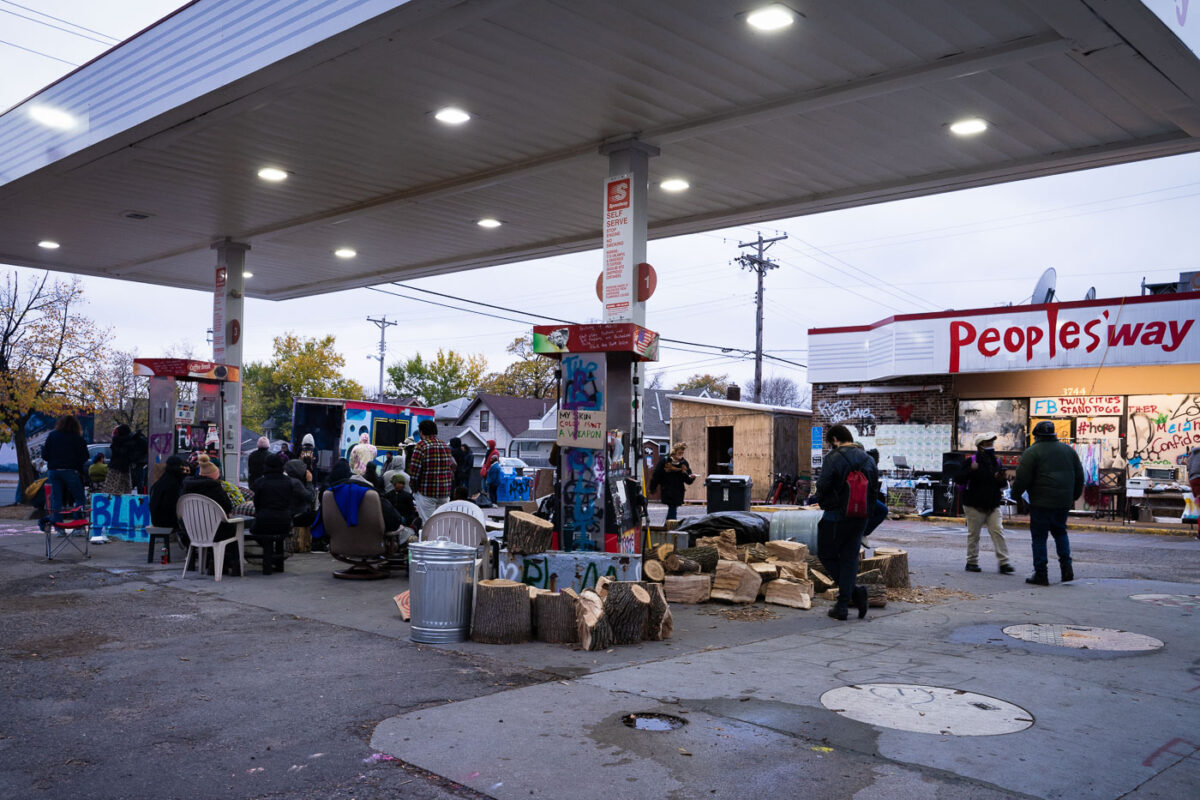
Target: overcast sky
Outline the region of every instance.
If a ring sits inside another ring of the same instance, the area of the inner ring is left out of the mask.
[[[868,323],[894,314],[1026,302],[1045,268],[1056,268],[1060,299],[1079,300],[1092,285],[1100,297],[1137,295],[1142,279],[1163,283],[1197,267],[1200,241],[1200,155],[1189,155],[847,210],[651,242],[648,257],[660,276],[657,292],[648,304],[647,325],[665,337],[753,350],[755,278],[732,263],[740,242],[784,232],[790,237],[768,251],[780,264],[766,278],[765,349],[775,356],[804,365],[808,327]],[[530,326],[461,313],[364,289],[286,302],[246,301],[244,359],[248,361],[269,359],[273,337],[290,329],[306,336],[332,332],[347,361],[345,372],[373,391],[378,382],[378,328],[365,318],[386,316],[402,324],[388,329],[388,364],[418,352],[431,354],[439,347],[485,355],[496,370],[509,361],[503,347]],[[173,0],[0,0],[0,109],[12,107],[67,72],[184,4]],[[211,326],[212,294],[83,277],[90,305],[85,311],[101,326],[112,326],[117,346],[145,356],[162,355],[167,344],[209,356],[205,330]],[[595,252],[414,281],[412,285],[561,318],[588,321],[601,313],[593,290],[601,255]],[[753,376],[753,360],[664,350],[660,366],[667,387],[696,372],[726,373],[744,385]],[[569,289],[528,291],[549,264]],[[803,368],[768,361],[763,373],[805,381]],[[597,197],[604,165],[598,164]]]

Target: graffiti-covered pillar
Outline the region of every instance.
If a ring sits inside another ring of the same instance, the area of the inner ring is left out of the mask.
[[[575,353],[562,355],[557,440],[560,444],[561,494],[561,547],[565,550],[603,551],[605,547],[604,494],[606,467],[606,406],[608,391],[605,353]]]
[[[659,149],[632,138],[604,144],[599,152],[608,157],[608,175],[604,195],[602,295],[604,323],[631,323],[644,328],[646,321],[646,298],[649,293],[641,290],[642,265],[646,262],[648,230],[648,185],[649,159],[659,154]],[[642,387],[638,368],[633,360],[621,354],[608,354],[609,389],[608,426],[624,435],[626,448],[638,452],[641,426]],[[635,475],[639,469],[640,459],[631,459],[630,464]]]
[[[211,245],[217,253],[214,288],[213,341],[213,361],[240,369],[242,365],[242,324],[244,304],[245,266],[245,254],[251,247],[247,244],[237,243],[227,239]],[[221,436],[222,460],[227,480],[236,483],[239,478],[241,434],[241,382],[222,383]]]

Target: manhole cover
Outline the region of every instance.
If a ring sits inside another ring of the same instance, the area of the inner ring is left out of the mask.
[[[1162,641],[1143,635],[1112,629],[1056,624],[1021,624],[1003,628],[1003,633],[1015,639],[1039,644],[1079,649],[1111,651],[1148,651],[1158,649],[1165,645]]]
[[[682,727],[687,724],[687,720],[673,715],[654,713],[634,713],[622,717],[623,724],[636,730],[660,732],[674,730]]]
[[[847,686],[830,690],[822,695],[821,702],[826,708],[845,717],[876,726],[912,732],[964,736],[982,736],[1012,733],[1026,729],[1033,724],[1032,715],[1019,706],[984,695],[943,687],[903,684],[878,683]]]
[[[1174,607],[1189,610],[1200,610],[1200,595],[1162,594],[1136,594],[1129,597],[1133,600],[1168,607]]]

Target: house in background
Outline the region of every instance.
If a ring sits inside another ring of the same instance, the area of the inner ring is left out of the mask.
[[[466,409],[471,404],[471,399],[466,397],[460,397],[432,406],[435,413],[434,420],[440,427],[454,425]],[[450,437],[440,437],[446,439]]]
[[[483,440],[494,440],[497,448],[502,454],[510,455],[510,446],[516,437],[529,429],[531,420],[540,419],[557,404],[551,399],[522,398],[491,394],[479,394],[467,407],[455,422],[455,426],[463,426],[472,430]]]
[[[541,417],[530,420],[527,429],[515,437],[509,450],[509,454],[523,460],[531,466],[545,467],[549,465],[549,456],[557,437],[557,418],[558,404],[554,402]]]

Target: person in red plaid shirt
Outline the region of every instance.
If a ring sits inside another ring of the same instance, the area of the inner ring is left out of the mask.
[[[427,419],[420,422],[418,428],[421,438],[416,446],[408,466],[411,487],[418,513],[424,522],[441,505],[448,502],[453,486],[456,463],[447,444],[437,437],[437,424],[432,420]]]

